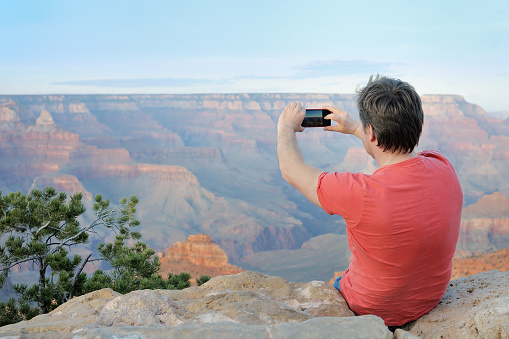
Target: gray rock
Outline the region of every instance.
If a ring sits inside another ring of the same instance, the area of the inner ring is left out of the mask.
[[[330,317],[316,318],[298,324],[284,323],[278,324],[268,331],[272,338],[283,339],[306,338],[378,338],[390,339],[393,338],[393,334],[388,329],[381,318],[373,315],[366,315],[366,316],[335,318]]]
[[[404,329],[423,338],[509,338],[509,272],[489,271],[468,277],[456,279],[451,282],[445,295],[437,307],[416,321],[405,326]]]
[[[399,328],[394,331],[394,339],[415,339],[420,338],[402,329]]]
[[[311,319],[300,323],[281,323],[274,325],[247,325],[238,323],[226,322],[199,324],[187,324],[177,327],[146,327],[100,328],[91,330],[79,338],[88,339],[102,338],[113,339],[166,338],[172,339],[177,338],[209,338],[236,339],[240,338],[247,339],[263,339],[270,338],[277,339],[322,338],[377,339],[392,339],[393,335],[384,324],[381,318],[374,316],[364,316],[360,317],[323,317]]]
[[[273,277],[253,272],[244,272],[236,275],[216,277],[200,287],[194,287],[183,290],[152,290],[135,291],[108,302],[97,317],[96,326],[177,326],[188,323],[235,322],[251,325],[264,324],[268,325],[283,322],[301,322],[315,317],[328,316],[353,316],[342,296],[331,286],[323,282],[293,283],[278,277]]]
[[[136,329],[124,334],[130,336],[141,331],[149,333],[173,329],[177,331],[203,326],[203,331],[212,331],[216,323],[228,323],[242,325],[273,325],[281,323],[299,323],[318,317],[350,317],[354,316],[341,294],[329,284],[317,281],[309,283],[292,283],[278,277],[273,277],[254,272],[244,272],[236,275],[220,276],[212,279],[204,285],[183,290],[148,290],[136,291],[122,295],[107,289],[95,292],[72,300],[46,315],[39,316],[31,320],[0,328],[0,335],[17,335],[24,332],[34,337],[43,337],[82,336],[92,331],[104,331],[112,335],[121,328],[132,327]],[[84,307],[85,300],[91,304]],[[152,337],[150,333],[142,337]]]
[[[61,338],[71,334],[76,331],[81,331],[87,327],[93,326],[97,319],[97,315],[101,312],[105,304],[112,300],[121,294],[108,289],[102,289],[73,299],[47,314],[37,316],[29,321],[24,321],[14,324],[0,327],[0,338],[11,336],[17,336],[23,338]]]

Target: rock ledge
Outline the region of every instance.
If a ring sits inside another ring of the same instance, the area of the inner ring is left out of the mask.
[[[307,283],[288,282],[284,279],[253,272],[243,272],[235,275],[215,277],[201,287],[193,287],[183,290],[144,290],[122,295],[107,289],[96,291],[72,300],[49,313],[30,320],[0,328],[0,337],[23,338],[189,338],[217,337],[226,338],[313,338],[320,337],[371,338],[459,338],[509,338],[509,272],[492,271],[452,281],[444,298],[436,308],[420,319],[392,333],[385,325],[382,319],[373,315],[356,317],[349,309],[341,294],[328,284],[318,281]]]

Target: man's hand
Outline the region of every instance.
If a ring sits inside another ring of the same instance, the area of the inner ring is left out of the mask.
[[[305,115],[305,109],[301,103],[293,102],[286,106],[286,107],[279,117],[278,126],[278,132],[282,129],[290,129],[294,132],[302,132],[305,128],[301,126],[303,120]]]
[[[350,116],[346,110],[333,106],[323,106],[323,109],[327,109],[333,113],[328,115],[324,118],[335,121],[339,124],[324,127],[324,130],[330,131],[334,131],[346,134],[351,134],[361,138],[361,123]]]

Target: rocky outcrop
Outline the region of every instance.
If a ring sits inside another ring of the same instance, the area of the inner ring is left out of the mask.
[[[279,277],[266,276],[252,272],[245,272],[236,275],[215,277],[201,287],[192,287],[181,291],[151,290],[135,291],[123,296],[108,289],[97,291],[74,299],[46,315],[39,316],[30,321],[7,326],[0,328],[0,335],[27,335],[33,338],[42,337],[81,337],[85,338],[108,337],[115,335],[131,333],[137,337],[176,337],[180,335],[187,337],[233,337],[237,338],[246,336],[284,338],[289,332],[301,337],[317,331],[324,334],[339,330],[345,331],[359,338],[391,338],[392,334],[383,324],[382,320],[374,316],[354,317],[341,295],[331,286],[322,282],[300,283],[290,283]]]
[[[75,298],[46,315],[41,315],[31,320],[0,328],[0,336],[40,338],[110,338],[126,337],[139,338],[181,337],[192,338],[214,337],[229,338],[249,337],[256,338],[289,338],[332,337],[365,338],[477,338],[507,338],[509,334],[509,291],[507,287],[509,272],[492,271],[471,277],[458,279],[452,282],[440,304],[425,316],[398,329],[393,333],[385,326],[382,319],[374,315],[354,316],[342,296],[335,288],[323,282],[298,283],[288,282],[282,278],[249,272],[214,278],[204,285],[183,290],[149,290],[135,291],[124,295],[105,289]]]
[[[509,272],[490,271],[472,276],[458,279],[451,281],[446,293],[437,307],[416,321],[403,327],[407,331],[422,338],[509,338]]]
[[[161,268],[160,275],[165,276],[169,273],[177,274],[181,272],[186,272],[191,274],[193,278],[198,278],[203,275],[207,275],[213,277],[220,275],[224,275],[240,273],[242,269],[228,263],[228,258],[225,252],[216,244],[212,241],[210,236],[203,234],[190,235],[184,242],[177,242],[168,248],[166,252],[158,254],[161,264]]]

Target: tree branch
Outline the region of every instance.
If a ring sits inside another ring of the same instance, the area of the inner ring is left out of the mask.
[[[69,299],[73,297],[75,292],[76,284],[80,275],[84,268],[87,263],[92,255],[92,253],[90,253],[84,261],[75,275]]]
[[[50,222],[49,220],[45,225],[38,229],[35,233],[36,236],[40,231],[49,226]]]
[[[97,216],[99,217],[95,220],[88,226],[84,228],[74,235],[61,241],[61,245],[57,246],[56,251],[57,251],[64,246],[72,246],[68,244],[68,243],[79,237],[82,234],[87,232],[91,229],[93,231],[96,226],[103,225],[107,226],[108,228],[114,226],[115,226],[115,222],[107,222],[103,220],[108,216],[113,216],[116,214],[115,209],[119,209],[117,208],[107,211],[107,213],[102,214],[98,213]]]
[[[0,270],[8,270],[17,265],[19,265],[24,262],[31,261],[32,261],[41,257],[42,256],[35,256],[27,258],[26,258],[15,261],[10,263],[5,264],[1,263],[6,266],[0,268]]]

